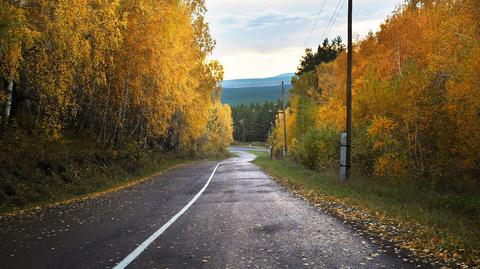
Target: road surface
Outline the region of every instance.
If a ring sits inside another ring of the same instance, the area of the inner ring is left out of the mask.
[[[203,162],[176,169],[138,185],[91,200],[51,208],[25,215],[0,218],[0,268],[115,268],[217,268],[407,268],[414,267],[395,255],[372,243],[360,233],[290,193],[250,162],[255,156],[239,150],[239,157],[228,159],[219,164],[215,162]]]

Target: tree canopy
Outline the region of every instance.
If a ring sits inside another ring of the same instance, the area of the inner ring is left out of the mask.
[[[317,66],[323,63],[328,63],[334,61],[340,53],[341,53],[345,50],[345,46],[342,44],[342,40],[340,36],[338,36],[330,42],[328,38],[324,40],[322,44],[318,46],[317,50],[314,54],[312,48],[307,48],[298,68],[296,75],[300,76],[305,73],[309,72],[314,71]]]
[[[232,114],[234,126],[234,138],[236,141],[247,142],[266,142],[269,133],[273,127],[277,105],[271,102],[262,103],[242,104],[232,108]]]
[[[223,68],[218,62],[206,60],[215,46],[204,17],[206,11],[204,1],[94,0],[24,1],[0,1],[0,70],[1,88],[0,103],[3,112],[0,119],[4,124],[4,133],[13,128],[19,128],[57,140],[63,140],[65,132],[93,135],[101,146],[119,146],[133,142],[149,147],[161,146],[166,149],[187,150],[197,150],[208,145],[217,132],[223,132],[221,146],[227,145],[232,138],[226,130],[230,129],[229,107],[220,104],[221,89],[219,83],[223,78]],[[221,127],[211,129],[212,121]]]
[[[353,157],[355,168],[374,178],[396,178],[414,181],[424,186],[453,189],[478,187],[480,175],[480,141],[480,103],[479,99],[480,83],[479,69],[480,43],[479,7],[477,0],[430,0],[426,1],[408,1],[400,7],[382,24],[379,32],[373,33],[354,44],[353,83]],[[325,41],[320,48],[330,48],[331,56],[316,57],[323,54],[319,52],[314,55],[310,49],[302,59],[297,78],[293,79],[290,109],[292,113],[287,122],[289,145],[291,157],[314,168],[321,169],[338,164],[339,154],[338,144],[339,134],[345,129],[345,106],[346,64],[347,56],[339,42],[334,40],[333,45]],[[281,138],[283,124],[280,120],[270,140],[275,146],[276,154],[280,155],[283,142]]]

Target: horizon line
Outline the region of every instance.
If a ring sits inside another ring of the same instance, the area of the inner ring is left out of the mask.
[[[295,75],[295,72],[287,72],[283,73],[276,75],[261,77],[253,77],[235,78],[231,78],[225,79],[221,82],[227,81],[238,80],[244,80],[261,79],[265,79],[279,77],[283,75],[286,75],[291,74]]]

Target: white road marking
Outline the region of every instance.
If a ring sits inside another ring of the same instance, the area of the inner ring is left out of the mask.
[[[221,163],[218,163],[212,173],[206,184],[204,186],[193,198],[190,202],[175,215],[166,223],[139,246],[124,259],[113,268],[115,269],[124,269],[144,251],[148,246],[162,234],[180,217],[190,208],[203,193],[206,189],[211,181],[217,169]]]

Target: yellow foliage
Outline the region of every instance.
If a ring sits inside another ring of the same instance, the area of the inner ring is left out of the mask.
[[[374,175],[381,177],[396,177],[401,175],[405,173],[405,162],[399,158],[399,157],[394,154],[385,154],[377,159],[374,170]]]
[[[204,136],[206,140],[204,143],[199,145],[201,150],[209,152],[220,152],[225,150],[233,141],[233,123],[231,115],[231,107],[227,104],[221,104],[219,100],[216,100],[211,108],[210,118],[207,126],[204,133]]]
[[[325,105],[321,106],[318,112],[317,120],[316,122],[317,128],[323,128],[321,127],[331,128],[339,132],[343,131],[345,128],[345,121],[346,109],[342,101],[338,99],[332,97],[328,99]]]
[[[205,6],[203,1],[98,0],[58,1],[41,0],[28,5],[21,1],[0,1],[0,77],[10,81],[20,79],[21,87],[16,87],[29,102],[20,106],[25,109],[16,113],[27,115],[33,122],[19,122],[26,128],[38,129],[50,138],[60,140],[64,130],[84,131],[95,135],[100,144],[120,146],[122,141],[130,143],[135,142],[144,146],[159,146],[163,148],[189,151],[194,150],[203,138],[211,118],[218,115],[221,128],[213,130],[220,132],[218,149],[223,149],[230,143],[228,121],[229,108],[218,104],[222,93],[218,83],[223,79],[223,67],[216,61],[206,62],[207,56],[213,51],[214,43],[204,18]],[[23,77],[17,76],[21,68]]]
[[[14,80],[18,79],[18,70],[23,59],[22,50],[23,46],[29,46],[32,41],[32,37],[36,34],[32,30],[28,28],[24,12],[23,10],[6,1],[1,1],[0,6],[0,76],[8,80]]]
[[[397,144],[393,136],[393,132],[398,125],[392,120],[385,117],[379,117],[374,120],[370,127],[367,131],[368,135],[374,138],[374,142],[373,147],[374,150],[380,150],[392,145]]]
[[[353,116],[354,138],[353,159],[379,175],[396,175],[404,170],[420,176],[430,175],[434,178],[457,179],[459,174],[471,184],[480,184],[478,180],[480,152],[480,97],[480,77],[477,72],[480,68],[480,32],[478,0],[441,0],[416,6],[411,0],[401,6],[383,23],[379,32],[373,33],[354,44],[353,89]],[[289,123],[289,132],[300,143],[311,126],[339,131],[344,130],[344,121],[346,53],[341,53],[334,62],[319,65],[315,71],[306,73],[294,79],[291,102],[292,109],[295,113],[294,123]],[[277,128],[276,147],[280,145],[281,128]]]

